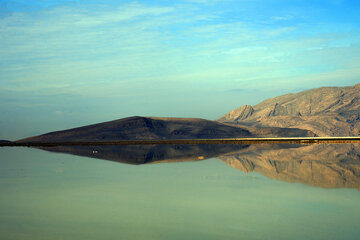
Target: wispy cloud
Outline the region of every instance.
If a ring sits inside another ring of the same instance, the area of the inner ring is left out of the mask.
[[[303,85],[319,86],[338,82],[338,85],[355,83],[359,74],[360,30],[356,23],[359,18],[351,8],[342,18],[340,9],[345,3],[320,1],[328,7],[320,9],[316,3],[311,7],[298,1],[267,1],[255,0],[231,1],[193,0],[195,1],[159,2],[142,1],[122,3],[103,1],[87,3],[83,2],[77,3],[69,2],[47,5],[43,3],[28,11],[8,9],[6,14],[0,15],[0,101],[7,99],[19,99],[16,104],[37,104],[41,102],[51,103],[53,108],[66,112],[66,106],[60,106],[61,98],[95,99],[99,102],[111,101],[123,103],[124,112],[131,111],[125,106],[126,99],[132,99],[133,108],[145,109],[142,104],[146,102],[157,104],[163,99],[157,96],[170,97],[175,102],[181,102],[184,95],[189,99],[203,98],[205,102],[212,101],[211,94],[219,93],[219,98],[228,99],[224,94],[234,89],[254,89],[261,88],[282,89],[286,86],[299,88]],[[172,108],[165,101],[163,113]],[[51,101],[51,96],[56,96],[57,101]],[[338,14],[336,20],[332,17],[334,12]],[[105,102],[103,108],[111,111]],[[195,106],[191,105],[192,111],[196,113]],[[149,111],[158,109],[149,107]]]

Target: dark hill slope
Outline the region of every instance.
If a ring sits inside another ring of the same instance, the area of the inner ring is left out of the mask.
[[[252,135],[249,131],[240,127],[226,125],[218,122],[201,119],[185,118],[163,118],[141,117],[131,117],[122,119],[66,130],[53,132],[16,141],[18,142],[47,142],[78,141],[101,141],[147,139],[196,139],[219,138],[246,137],[251,137]]]
[[[37,136],[19,140],[16,142],[63,142],[86,141],[104,141],[127,140],[167,139],[202,139],[225,138],[258,137],[278,137],[301,136],[315,136],[312,132],[307,130],[297,129],[267,128],[258,128],[240,125],[225,124],[210,120],[191,118],[166,118],[144,117],[129,117],[112,121],[76,128],[60,131],[52,132]]]
[[[220,122],[229,123],[245,124],[259,127],[260,126],[288,128],[297,128],[309,130],[320,136],[356,136],[360,135],[360,84],[348,87],[326,87],[309,90],[294,94],[287,94],[266,100],[255,106],[245,105],[226,114],[217,120]]]

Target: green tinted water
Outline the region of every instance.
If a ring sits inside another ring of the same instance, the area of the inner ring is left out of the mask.
[[[22,148],[0,148],[0,239],[163,239],[335,239],[360,239],[360,192],[356,189],[328,189],[278,181],[267,178],[257,173],[244,173],[227,165],[216,159],[192,162],[152,164],[136,166],[76,156],[52,153],[34,149]]]

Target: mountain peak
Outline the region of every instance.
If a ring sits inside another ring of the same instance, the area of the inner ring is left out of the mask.
[[[243,120],[249,117],[253,114],[254,110],[252,106],[250,105],[244,105],[234,110],[229,113],[224,115],[223,117],[218,120],[220,121],[224,121],[225,123],[227,119],[231,120],[233,119],[236,121]]]

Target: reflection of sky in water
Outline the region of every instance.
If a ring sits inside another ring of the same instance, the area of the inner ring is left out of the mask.
[[[50,153],[34,149],[20,148],[0,148],[0,205],[1,209],[0,222],[0,239],[7,239],[236,239],[357,239],[360,233],[359,227],[360,217],[360,191],[353,189],[326,189],[268,179],[257,173],[246,174],[215,159],[193,162],[142,165],[137,166],[68,155]]]

